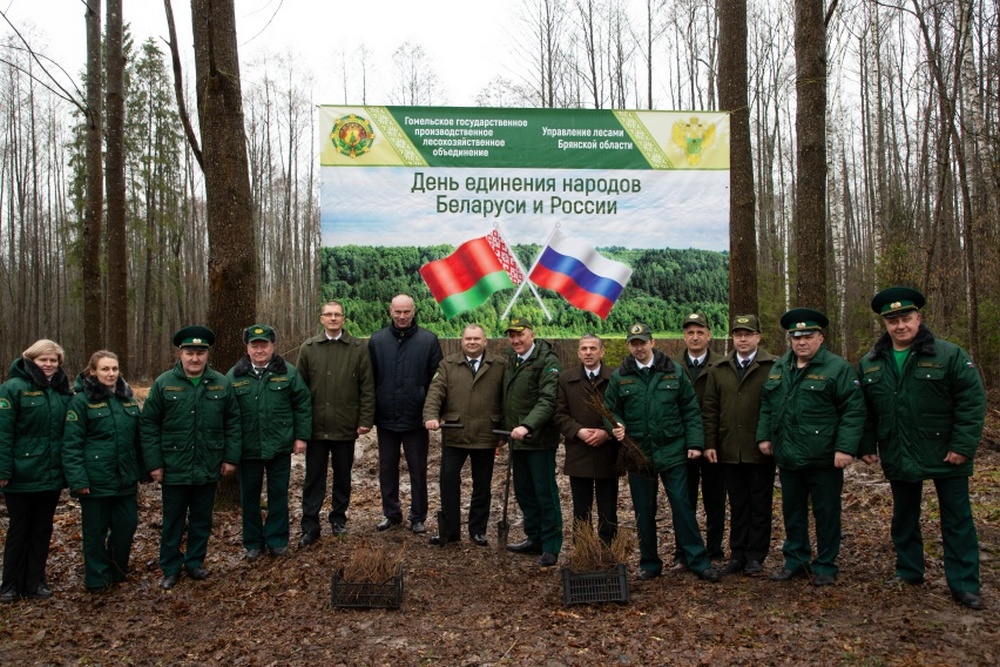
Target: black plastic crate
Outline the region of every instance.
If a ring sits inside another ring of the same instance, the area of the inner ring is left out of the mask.
[[[563,596],[565,605],[578,604],[587,604],[609,602],[624,604],[629,601],[629,591],[627,569],[625,564],[619,564],[612,569],[604,571],[576,573],[566,568],[562,568]]]
[[[338,569],[333,575],[331,587],[331,606],[351,608],[381,608],[396,609],[400,608],[403,590],[402,564],[399,564],[395,575],[385,582],[381,583],[360,583],[343,581],[343,569]]]

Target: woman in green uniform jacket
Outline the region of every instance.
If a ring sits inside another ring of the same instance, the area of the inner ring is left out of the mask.
[[[92,592],[101,592],[126,579],[133,538],[138,523],[137,488],[142,469],[139,430],[139,407],[128,384],[120,375],[117,354],[101,349],[92,355],[85,371],[78,376],[74,387],[77,392],[67,410],[62,452],[63,467],[71,494],[80,500],[82,515],[82,540],[86,589]]]
[[[55,511],[64,482],[60,458],[61,439],[66,408],[72,395],[68,378],[62,368],[64,361],[64,349],[52,340],[41,339],[22,353],[22,357],[14,361],[9,371],[9,380],[0,387],[0,490],[5,496],[10,521],[5,542],[2,582],[0,586],[0,602],[11,603],[22,597],[44,599],[53,596],[44,576]]]

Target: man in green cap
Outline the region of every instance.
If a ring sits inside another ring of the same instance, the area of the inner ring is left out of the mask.
[[[695,392],[687,375],[674,361],[658,350],[647,325],[635,322],[628,330],[626,341],[630,354],[612,374],[604,398],[605,406],[615,419],[610,432],[620,443],[628,435],[649,459],[648,470],[628,473],[629,485],[636,516],[640,553],[640,580],[653,579],[662,573],[662,561],[658,554],[656,521],[658,486],[662,482],[670,505],[674,529],[682,546],[684,561],[689,569],[706,581],[715,582],[720,578],[719,570],[711,565],[699,529],[695,513],[687,494],[687,461],[701,456],[704,443],[702,419]]]
[[[256,324],[244,329],[243,339],[248,351],[227,373],[239,404],[242,424],[242,450],[239,470],[240,492],[242,512],[242,540],[248,562],[253,562],[260,558],[266,548],[272,556],[286,556],[289,537],[289,520],[288,497],[292,452],[305,453],[312,426],[311,396],[307,386],[295,368],[275,352],[276,332],[268,324]],[[262,521],[261,495],[265,473],[267,480],[267,519]]]
[[[241,442],[239,406],[229,379],[208,366],[209,349],[215,342],[215,333],[205,326],[184,327],[173,336],[173,343],[179,350],[179,362],[155,380],[146,399],[140,418],[143,458],[152,479],[161,484],[163,517],[159,560],[163,577],[159,586],[167,591],[175,586],[183,568],[192,579],[202,580],[210,576],[204,565],[212,523],[212,514],[217,484],[221,476],[234,473],[240,460]],[[180,548],[186,524],[187,522],[187,550],[183,554]]]
[[[785,313],[779,321],[791,338],[791,349],[774,363],[764,384],[756,438],[760,451],[767,456],[773,455],[779,469],[786,540],[783,545],[784,567],[770,576],[773,581],[785,581],[811,573],[813,586],[834,584],[838,573],[836,561],[841,541],[841,498],[844,470],[857,456],[865,420],[864,400],[854,369],[842,358],[825,349],[823,331],[829,321],[823,313],[809,308],[796,308]],[[814,560],[809,538],[808,507],[811,502],[815,523],[817,546]]]
[[[736,315],[730,330],[734,349],[708,371],[708,378],[701,403],[706,444],[705,458],[718,464],[723,470],[730,508],[730,559],[722,570],[723,574],[742,572],[749,576],[762,574],[762,565],[770,550],[775,463],[773,457],[765,455],[759,450],[755,439],[763,387],[776,357],[760,346],[761,334],[758,317],[754,315]]]
[[[868,422],[862,447],[862,459],[868,463],[880,462],[892,489],[894,506],[891,533],[896,555],[895,572],[888,585],[922,584],[924,576],[924,554],[920,520],[923,480],[933,479],[939,504],[946,579],[954,600],[970,609],[981,609],[978,541],[969,499],[969,478],[973,472],[973,460],[985,427],[986,397],[979,372],[964,349],[934,336],[922,321],[923,294],[908,287],[890,287],[876,294],[871,303],[872,310],[881,317],[886,331],[859,364],[861,382],[868,406]]]
[[[557,563],[562,544],[563,528],[559,495],[556,479],[556,453],[559,441],[559,431],[552,418],[555,413],[561,364],[551,344],[546,341],[536,340],[532,322],[526,317],[515,317],[510,320],[506,331],[511,347],[504,376],[503,406],[505,428],[510,430],[511,459],[515,496],[524,516],[525,541],[506,546],[513,553],[539,555],[539,566],[550,567]]]
[[[696,512],[700,490],[705,516],[705,543],[710,560],[717,561],[723,558],[722,542],[725,529],[726,507],[726,485],[723,468],[714,461],[703,456],[687,460],[687,490],[690,503]],[[709,348],[712,334],[706,314],[699,312],[692,312],[684,319],[682,326],[685,350],[674,357],[674,361],[685,370],[694,388],[699,404],[703,409],[703,401],[710,369],[724,360],[723,355]],[[675,553],[673,569],[682,570],[686,568],[679,536],[675,532]]]

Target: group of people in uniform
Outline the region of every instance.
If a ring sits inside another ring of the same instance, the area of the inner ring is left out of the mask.
[[[224,375],[207,364],[216,335],[205,326],[187,326],[174,335],[178,363],[155,380],[141,410],[111,351],[97,351],[71,387],[60,345],[40,339],[15,360],[0,391],[0,484],[10,519],[5,542],[0,602],[52,597],[44,571],[59,493],[66,485],[81,507],[85,587],[99,593],[124,580],[138,517],[136,492],[139,482],[158,481],[162,492],[161,589],[210,576],[205,564],[217,484],[222,476],[238,474],[242,510],[242,539],[247,561],[288,555],[290,535],[288,496],[292,453],[305,454],[300,550],[320,540],[329,464],[333,477],[328,523],[332,536],[346,535],[356,438],[376,429],[383,517],[374,527],[381,532],[403,524],[399,464],[405,456],[410,480],[409,530],[426,533],[429,432],[441,431],[440,508],[433,544],[442,546],[462,540],[461,473],[468,459],[473,489],[466,524],[470,542],[487,547],[494,463],[498,449],[508,444],[514,494],[523,518],[523,540],[505,545],[513,553],[536,556],[542,568],[558,563],[564,531],[557,480],[556,449],[564,443],[574,522],[590,522],[596,505],[598,539],[609,545],[617,536],[621,447],[639,448],[643,462],[627,470],[640,551],[638,580],[655,579],[665,568],[658,549],[657,498],[661,484],[667,496],[675,538],[672,569],[685,569],[712,583],[729,574],[761,575],[770,549],[774,480],[779,476],[785,533],[782,565],[769,575],[776,582],[807,576],[816,587],[833,584],[837,579],[844,469],[857,459],[882,465],[895,501],[890,532],[897,562],[888,586],[919,585],[925,576],[920,514],[923,480],[934,480],[940,506],[946,580],[956,602],[981,609],[978,544],[969,496],[969,479],[985,420],[986,400],[980,375],[966,351],[933,335],[922,320],[923,295],[913,289],[893,286],[878,293],[870,302],[886,332],[855,367],[823,346],[828,317],[807,307],[789,310],[780,318],[790,346],[780,357],[762,349],[759,319],[752,313],[731,318],[732,350],[725,356],[710,350],[711,330],[705,314],[693,313],[683,321],[685,350],[672,359],[658,349],[649,327],[638,321],[625,332],[629,355],[615,368],[604,363],[604,341],[590,333],[578,340],[578,364],[564,370],[551,343],[536,337],[531,319],[515,316],[506,324],[507,353],[491,352],[483,325],[467,325],[456,353],[444,357],[437,336],[417,324],[413,298],[399,294],[389,304],[390,323],[365,342],[347,333],[342,303],[326,302],[319,313],[323,331],[302,343],[294,367],[276,352],[276,331],[264,323],[243,330],[246,354]],[[705,539],[695,515],[699,497],[704,505]],[[722,550],[728,497],[729,557]],[[810,506],[817,544],[810,544]]]

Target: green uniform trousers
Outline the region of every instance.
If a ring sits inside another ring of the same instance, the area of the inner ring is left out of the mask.
[[[182,567],[189,570],[203,566],[212,527],[213,509],[217,482],[198,485],[162,485],[163,523],[161,533],[160,556],[160,567],[164,576],[178,575]],[[186,552],[181,552],[181,542],[184,535],[185,523],[187,521],[187,535]]]
[[[563,539],[563,526],[559,494],[556,479],[556,450],[512,450],[512,471],[515,496],[524,517],[524,531],[527,539],[541,543],[544,552],[556,554],[560,553]]]
[[[968,477],[934,478],[939,504],[946,579],[951,591],[980,593],[979,561],[979,545],[970,505]],[[896,575],[910,581],[922,581],[924,574],[924,554],[920,520],[923,482],[890,481],[894,504],[891,531],[896,554]]]
[[[786,537],[782,549],[785,560],[784,568],[794,572],[808,572],[836,577],[839,569],[835,562],[841,543],[841,497],[843,485],[843,469],[830,467],[790,470],[781,467],[779,472],[782,492],[782,504]],[[815,561],[812,558],[808,520],[810,502],[811,502],[817,540]]]
[[[100,497],[83,496],[79,497],[82,513],[82,541],[84,564],[84,582],[87,589],[96,590],[107,588],[113,583],[125,581],[133,539],[138,523],[137,495],[133,493],[122,496]]]
[[[240,462],[239,477],[242,514],[242,544],[247,549],[280,548],[287,547],[289,539],[289,505],[288,501],[291,454],[284,453],[267,460],[253,459],[245,459]],[[266,521],[262,517],[261,496],[265,474],[267,482],[267,512]]]
[[[658,574],[662,571],[662,561],[658,554],[658,545],[656,519],[659,482],[663,484],[671,510],[671,516],[677,542],[680,546],[683,560],[691,571],[699,574],[711,566],[701,535],[694,509],[689,500],[687,486],[687,466],[682,464],[653,475],[629,473],[629,485],[636,518],[640,552],[640,569]]]

